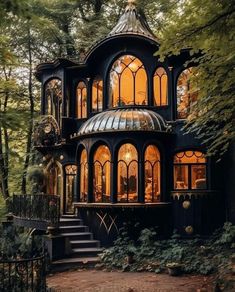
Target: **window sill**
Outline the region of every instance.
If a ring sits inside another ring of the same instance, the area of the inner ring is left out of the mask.
[[[171,204],[170,202],[166,202],[150,203],[89,203],[79,202],[73,204],[75,208],[162,208],[170,206]]]

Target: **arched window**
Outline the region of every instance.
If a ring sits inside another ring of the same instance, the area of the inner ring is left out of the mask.
[[[143,63],[137,58],[133,56],[129,55],[124,55],[115,61],[110,72],[110,103],[111,107],[117,107],[127,105],[147,105],[147,75]]]
[[[80,162],[80,200],[81,202],[85,202],[87,201],[88,187],[88,168],[87,153],[85,149],[83,149],[81,153]]]
[[[110,185],[111,155],[108,147],[104,145],[100,146],[99,146],[95,153],[94,158],[94,171],[93,180],[94,200],[96,202],[110,202]]]
[[[66,213],[70,213],[73,212],[73,206],[72,204],[74,199],[75,191],[75,179],[77,171],[77,166],[75,165],[68,165],[66,166],[65,167],[65,187],[66,185],[65,192],[66,190],[65,197],[65,211]]]
[[[62,85],[61,80],[57,79],[53,79],[46,83],[45,88],[45,114],[51,115],[54,116],[58,123],[61,125],[62,109]]]
[[[82,81],[80,81],[77,86],[76,99],[76,116],[78,119],[87,118],[87,89],[86,84]]]
[[[157,106],[163,106],[168,105],[168,79],[167,74],[164,68],[160,67],[155,71],[154,78],[154,105]]]
[[[47,181],[46,184],[46,192],[47,194],[56,195],[62,195],[62,172],[61,167],[59,167],[56,163],[52,163],[47,167],[46,172]]]
[[[160,184],[161,175],[160,172],[160,155],[159,151],[157,147],[153,145],[149,145],[146,150],[145,153],[145,202],[155,202],[160,200],[160,189],[161,191]]]
[[[192,83],[191,77],[193,76],[193,68],[188,68],[183,71],[179,76],[177,83],[177,118],[180,119],[186,119],[190,113],[191,109],[191,106],[197,101],[198,93],[197,89],[195,89]]]
[[[206,159],[203,153],[198,151],[186,151],[178,153],[174,156],[174,189],[178,190],[181,189],[207,189],[206,164]]]
[[[92,85],[92,111],[94,112],[98,112],[102,111],[103,107],[103,81],[99,78],[95,78]]]
[[[117,197],[118,202],[137,202],[138,200],[137,192],[138,184],[138,154],[136,149],[133,145],[128,143],[121,146],[118,153],[118,199]]]

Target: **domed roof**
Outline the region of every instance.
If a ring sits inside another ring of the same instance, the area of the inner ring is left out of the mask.
[[[100,132],[126,131],[155,131],[166,132],[167,128],[166,122],[164,120],[160,115],[151,110],[143,109],[131,108],[133,109],[123,109],[111,110],[107,111],[97,114],[86,121],[81,127],[78,132],[76,136],[78,136]]]
[[[142,35],[156,41],[156,37],[151,30],[147,22],[144,17],[140,15],[136,7],[135,2],[134,0],[129,0],[126,8],[124,12],[121,16],[117,24],[116,25],[108,35],[108,37],[116,35],[125,34],[133,34]]]

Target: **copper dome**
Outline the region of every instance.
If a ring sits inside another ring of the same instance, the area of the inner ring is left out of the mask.
[[[144,109],[131,108],[133,109],[123,109],[111,110],[99,113],[87,120],[81,127],[78,132],[76,136],[78,136],[100,132],[125,131],[151,131],[166,132],[167,128],[167,124],[161,116],[153,111]]]

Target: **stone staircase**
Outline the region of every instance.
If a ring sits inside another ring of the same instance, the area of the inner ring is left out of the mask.
[[[63,215],[60,219],[60,223],[59,230],[61,235],[69,239],[71,249],[71,253],[65,258],[58,260],[52,262],[52,269],[58,271],[73,268],[92,267],[100,261],[98,254],[103,250],[100,246],[100,242],[93,239],[93,234],[89,231],[88,226],[83,225],[83,221],[75,216],[73,215]]]

